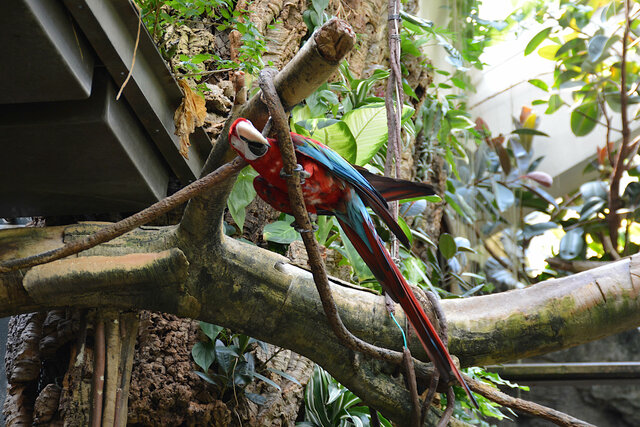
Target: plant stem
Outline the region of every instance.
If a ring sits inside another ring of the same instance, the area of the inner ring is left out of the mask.
[[[611,178],[609,196],[608,194],[609,215],[607,215],[609,235],[612,242],[617,242],[618,238],[618,230],[620,223],[620,218],[617,211],[621,203],[619,194],[620,190],[620,181],[624,168],[624,163],[630,151],[629,144],[630,132],[627,113],[628,97],[626,87],[626,72],[628,41],[630,30],[630,24],[629,11],[630,9],[629,0],[624,0],[624,30],[622,44],[621,67],[620,101],[622,128],[622,137],[621,146],[618,152]],[[613,249],[615,252],[615,245]]]

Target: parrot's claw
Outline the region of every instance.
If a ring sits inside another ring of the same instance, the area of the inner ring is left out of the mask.
[[[304,169],[301,164],[297,164],[293,172],[299,174],[300,180],[300,184],[304,184],[305,183],[305,179],[311,177],[311,174]],[[283,167],[280,172],[280,177],[285,178],[292,176],[292,175],[286,173]]]
[[[299,226],[298,225],[295,221],[290,224],[297,232],[302,233],[306,233],[313,232],[317,231],[319,227],[318,226],[315,222],[317,221],[317,214],[311,213],[309,213],[309,219],[311,223],[311,229],[305,229]]]

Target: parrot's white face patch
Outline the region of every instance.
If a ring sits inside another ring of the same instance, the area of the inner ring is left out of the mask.
[[[236,124],[235,132],[231,135],[230,142],[233,147],[242,154],[242,155],[246,160],[251,161],[255,160],[265,155],[268,151],[270,146],[268,140],[254,127],[250,121],[241,121]]]

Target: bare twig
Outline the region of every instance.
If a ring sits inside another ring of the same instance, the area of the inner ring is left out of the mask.
[[[132,75],[135,64],[136,58],[140,37],[142,22],[142,16],[140,8],[135,2],[132,2],[138,12],[138,23],[136,39],[133,52],[131,64],[128,73],[117,94],[115,99],[118,100]],[[155,33],[155,27],[154,30]]]
[[[397,364],[402,363],[403,357],[402,353],[374,346],[356,337],[347,330],[340,317],[334,300],[331,294],[326,271],[313,233],[301,190],[299,177],[294,171],[297,162],[285,112],[273,84],[275,70],[267,69],[260,73],[260,84],[263,94],[263,100],[269,109],[280,146],[283,160],[285,173],[289,174],[287,181],[290,203],[297,225],[303,230],[301,234],[309,257],[309,262],[317,289],[319,293],[328,322],[336,335],[347,347],[375,358],[385,360]]]
[[[447,405],[443,414],[437,426],[438,427],[443,427],[447,426],[452,416],[455,404],[455,394],[452,386],[448,387],[446,392],[447,400]]]
[[[404,362],[403,366],[405,372],[406,384],[410,392],[412,404],[411,421],[411,426],[419,426],[422,418],[422,412],[418,394],[415,370],[411,354],[408,348],[404,346],[403,352]]]
[[[234,175],[248,164],[242,159],[237,158],[231,162],[225,164],[213,172],[183,188],[172,195],[133,215],[106,227],[80,240],[70,242],[59,248],[31,256],[7,261],[0,263],[0,273],[5,273],[19,269],[28,268],[63,258],[75,254],[116,238],[138,227],[171,210],[197,195]]]

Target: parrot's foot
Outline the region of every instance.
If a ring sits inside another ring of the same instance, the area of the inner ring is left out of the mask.
[[[317,231],[319,227],[316,223],[317,219],[317,214],[313,213],[308,213],[309,219],[311,223],[311,229],[305,229],[299,226],[298,225],[295,221],[290,224],[294,229],[300,233],[304,232],[309,233]]]
[[[305,179],[310,177],[312,175],[304,169],[301,164],[297,164],[296,167],[293,172],[299,174],[300,179],[300,183],[303,184],[305,183]],[[284,178],[289,177],[294,175],[287,174],[283,168],[280,172],[280,177]]]

